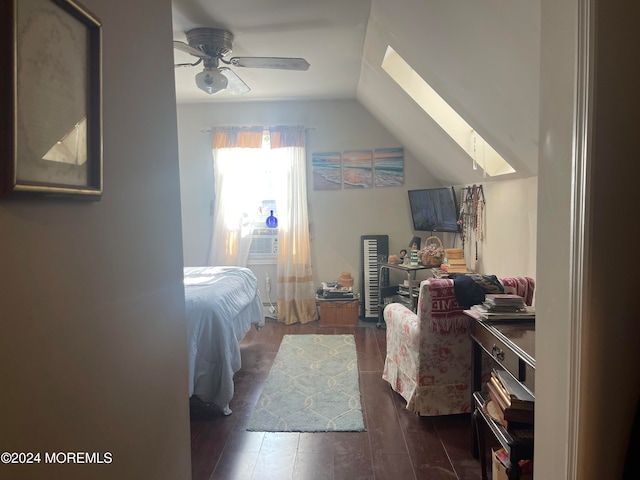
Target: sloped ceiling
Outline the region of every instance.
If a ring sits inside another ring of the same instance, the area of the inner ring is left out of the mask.
[[[308,72],[297,72],[237,68],[236,73],[253,89],[247,95],[235,96],[225,93],[209,96],[195,87],[194,76],[202,67],[176,67],[176,93],[178,102],[237,102],[355,98],[446,186],[537,176],[540,18],[540,0],[513,0],[506,3],[493,0],[460,0],[453,2],[428,0],[173,0],[174,38],[185,41],[185,31],[197,27],[228,28],[235,36],[232,56],[281,56],[304,57],[312,64]],[[516,169],[516,173],[494,178],[483,178],[481,169],[473,171],[470,157],[399,88],[380,67],[387,45],[391,46]],[[187,53],[175,51],[176,64],[194,60]]]

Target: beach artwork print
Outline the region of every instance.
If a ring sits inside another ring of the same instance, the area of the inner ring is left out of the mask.
[[[373,184],[373,167],[372,162],[373,152],[370,150],[343,151],[343,188],[348,189],[371,188]]]
[[[379,149],[375,149],[373,155],[374,161],[375,183],[375,187],[398,186],[403,185],[404,177],[403,148],[383,148]]]
[[[341,156],[340,152],[321,152],[319,153],[313,153],[312,158],[313,180],[313,190],[341,190]]]

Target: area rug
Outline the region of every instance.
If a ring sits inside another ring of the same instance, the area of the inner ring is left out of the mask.
[[[285,335],[268,376],[263,390],[247,428],[248,431],[289,432],[365,431],[362,413],[354,335]]]

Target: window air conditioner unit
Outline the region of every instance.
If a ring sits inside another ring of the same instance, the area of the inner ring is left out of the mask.
[[[251,244],[249,252],[249,256],[253,258],[271,258],[277,256],[278,250],[278,239],[276,235],[251,235]]]

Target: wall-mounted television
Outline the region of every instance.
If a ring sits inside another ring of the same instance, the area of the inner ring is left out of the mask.
[[[435,188],[408,191],[409,201],[414,230],[419,231],[442,232],[459,232],[458,217],[459,212],[454,187],[439,187]]]

